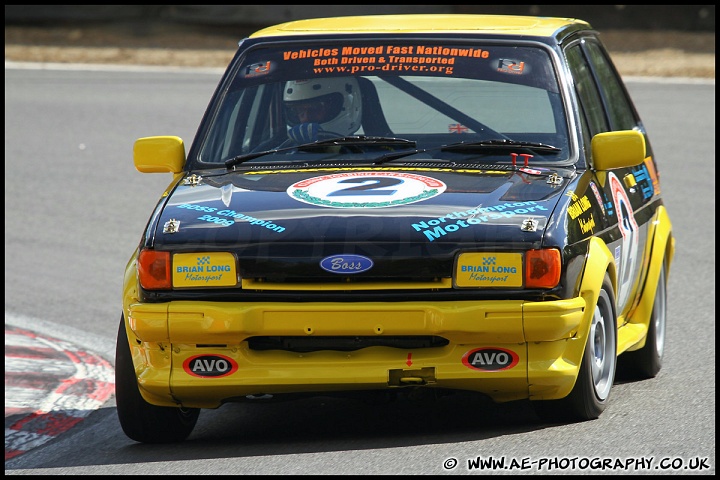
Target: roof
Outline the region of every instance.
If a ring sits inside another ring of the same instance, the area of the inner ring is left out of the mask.
[[[255,32],[250,38],[287,35],[345,34],[404,33],[440,33],[499,34],[553,37],[562,29],[573,31],[581,29],[591,29],[590,24],[582,20],[571,18],[500,15],[440,14],[403,14],[394,15],[351,16],[307,19],[278,24]]]

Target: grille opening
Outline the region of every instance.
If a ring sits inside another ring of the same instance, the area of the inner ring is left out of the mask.
[[[361,283],[373,283],[386,282],[416,284],[421,283],[441,283],[448,277],[426,276],[386,277],[339,275],[328,275],[315,277],[305,276],[291,276],[284,274],[279,274],[275,275],[266,275],[262,277],[243,277],[259,285],[266,283],[318,284],[319,283],[336,283],[340,284]]]
[[[405,349],[414,349],[444,347],[450,343],[447,339],[437,336],[315,336],[311,337],[297,336],[257,336],[248,338],[249,349],[257,351],[278,350],[302,353],[325,350],[340,351],[353,351],[369,347],[380,346]]]

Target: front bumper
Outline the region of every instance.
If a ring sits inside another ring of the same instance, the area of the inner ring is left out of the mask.
[[[494,301],[371,303],[237,303],[186,301],[153,304],[135,303],[127,305],[125,315],[133,358],[141,392],[146,401],[155,405],[215,408],[225,402],[251,395],[389,389],[417,386],[480,392],[499,402],[521,399],[553,399],[566,397],[574,385],[584,348],[591,312],[587,312],[585,299],[579,298],[544,302]],[[438,336],[448,340],[447,346],[411,349],[375,346],[349,351],[322,350],[302,353],[282,350],[251,350],[247,339],[256,336],[341,336]],[[189,371],[188,363],[198,358],[222,360],[237,367],[226,375],[200,376]],[[468,353],[484,352],[486,361],[492,362],[492,353],[505,352],[517,361],[505,368],[476,368],[467,363]]]

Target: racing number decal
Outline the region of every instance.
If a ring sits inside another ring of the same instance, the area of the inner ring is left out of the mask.
[[[619,276],[618,295],[618,303],[621,311],[626,304],[630,294],[638,255],[638,226],[634,214],[630,200],[620,180],[610,171],[608,178],[610,188],[615,206],[616,215],[618,220],[618,227],[622,236],[622,244],[620,264],[618,267]]]
[[[349,172],[315,177],[300,181],[290,186],[287,190],[287,194],[293,199],[314,205],[332,208],[382,208],[409,204],[429,199],[443,193],[447,187],[443,182],[427,176],[397,172]]]
[[[362,183],[362,185],[351,187],[328,193],[327,196],[339,196],[362,195],[393,195],[398,191],[394,189],[390,190],[382,190],[383,187],[402,184],[403,180],[395,178],[396,179],[384,178],[378,179],[356,178],[350,178],[339,181],[338,183]]]

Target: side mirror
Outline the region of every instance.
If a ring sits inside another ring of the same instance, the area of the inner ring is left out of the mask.
[[[633,130],[624,130],[601,133],[594,136],[591,141],[592,157],[593,167],[597,170],[609,170],[630,167],[637,165],[644,161],[646,154],[646,148],[644,136],[641,132]]]
[[[164,173],[169,172],[175,174],[181,172],[186,161],[184,144],[182,139],[175,136],[155,136],[153,137],[147,137],[136,140],[133,149],[134,163],[137,170],[143,173]]]

